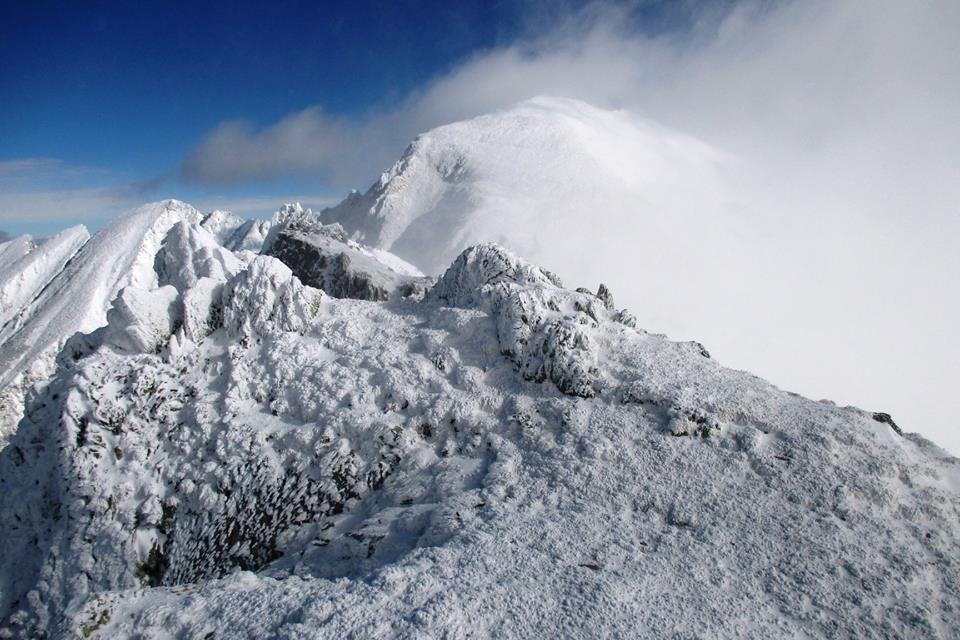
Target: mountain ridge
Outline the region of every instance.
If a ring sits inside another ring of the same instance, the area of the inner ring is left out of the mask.
[[[347,239],[341,228],[295,205],[282,207],[263,235],[262,253],[226,247],[237,221],[205,217],[179,204],[161,204],[173,224],[133,263],[145,266],[117,294],[103,327],[68,339],[49,385],[28,397],[23,420],[0,454],[0,603],[4,633],[18,637],[189,635],[227,637],[442,636],[623,635],[901,635],[944,638],[958,623],[960,462],[917,435],[898,433],[889,417],[789,394],[750,374],[723,368],[697,343],[673,342],[639,328],[605,285],[596,291],[565,289],[557,276],[492,243],[467,248],[438,279],[393,270],[398,263]],[[303,283],[322,261],[322,286],[353,297],[337,297]],[[270,253],[283,238],[285,263]]]
[[[880,412],[805,398],[749,373],[725,367],[698,341],[676,341],[644,329],[669,286],[690,297],[712,283],[732,297],[737,288],[710,269],[718,255],[735,250],[741,229],[734,218],[691,216],[688,206],[726,199],[725,156],[708,146],[623,112],[602,111],[576,101],[544,98],[422,135],[372,188],[318,214],[297,204],[283,204],[270,220],[249,220],[170,199],[137,207],[92,236],[77,227],[41,242],[25,236],[0,243],[0,353],[0,637],[292,637],[950,637],[960,625],[960,460]],[[564,283],[570,263],[539,260],[559,247],[611,273]],[[641,210],[642,244],[619,231]],[[675,282],[658,276],[667,269],[681,272]]]

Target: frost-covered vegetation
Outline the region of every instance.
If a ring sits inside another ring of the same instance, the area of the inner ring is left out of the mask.
[[[552,274],[491,243],[468,248],[435,283],[394,257],[361,246],[299,207],[285,207],[271,223],[249,224],[219,212],[204,217],[182,203],[162,203],[118,222],[130,240],[114,251],[113,290],[100,327],[61,328],[54,376],[27,395],[24,416],[0,454],[0,634],[16,637],[694,637],[949,637],[960,624],[960,464],[918,436],[901,434],[889,416],[807,400],[713,361],[703,347],[644,332],[608,289],[570,291]],[[101,276],[79,263],[58,290],[80,290]]]

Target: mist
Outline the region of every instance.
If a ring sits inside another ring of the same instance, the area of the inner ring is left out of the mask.
[[[614,291],[620,302],[673,338],[702,340],[724,364],[750,370],[789,390],[892,414],[905,430],[919,432],[960,453],[960,435],[952,426],[959,411],[960,355],[958,287],[960,204],[960,4],[949,2],[902,3],[886,0],[872,3],[848,2],[738,2],[721,11],[696,9],[690,26],[652,36],[630,28],[630,8],[589,6],[537,37],[480,53],[400,103],[361,119],[334,118],[315,105],[259,130],[242,122],[225,122],[209,134],[182,163],[183,178],[206,184],[228,184],[292,174],[315,175],[336,189],[362,188],[393,162],[415,135],[438,125],[486,113],[537,95],[570,96],[602,108],[624,110],[700,140],[723,158],[718,170],[734,193],[716,202],[694,197],[679,215],[707,221],[702,246],[711,248],[711,272],[688,295],[711,289],[710,297],[678,308],[683,290],[662,301],[627,286]],[[655,275],[668,293],[678,272],[695,281],[680,255]],[[716,220],[744,227],[750,242],[726,248]],[[604,253],[603,266],[625,273],[636,267],[629,252]],[[589,266],[572,270],[586,279],[595,275]],[[617,233],[630,238],[629,223]]]

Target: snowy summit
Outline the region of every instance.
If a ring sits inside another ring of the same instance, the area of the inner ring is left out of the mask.
[[[567,288],[552,270],[513,251],[548,241],[578,242],[569,229],[579,205],[607,206],[637,190],[701,177],[690,199],[723,193],[716,152],[693,140],[572,101],[537,99],[512,110],[441,128],[420,137],[372,188],[320,213],[285,204],[270,221],[249,221],[170,200],[136,208],[92,237],[79,227],[40,242],[20,237],[0,244],[2,402],[0,482],[0,637],[187,637],[191,638],[494,637],[951,637],[960,627],[960,462],[918,435],[903,432],[887,414],[798,397],[746,372],[724,368],[697,342],[676,342],[643,329],[631,311],[617,305],[617,287]],[[597,185],[595,194],[563,190],[574,174]],[[650,158],[625,156],[640,143]]]

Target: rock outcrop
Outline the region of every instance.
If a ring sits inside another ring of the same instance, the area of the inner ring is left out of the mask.
[[[404,264],[405,269],[399,271],[379,261],[374,253],[349,240],[339,224],[324,225],[312,212],[290,205],[280,210],[266,252],[286,263],[303,283],[322,290],[333,297],[378,301],[388,300],[394,293],[411,290],[415,282],[422,279],[414,268]]]

